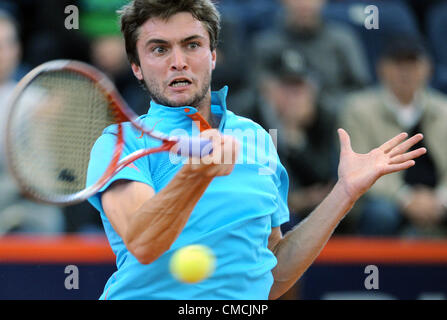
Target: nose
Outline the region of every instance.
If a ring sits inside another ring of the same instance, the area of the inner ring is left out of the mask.
[[[188,69],[188,65],[184,54],[180,48],[174,48],[172,51],[171,70],[176,71],[183,71]]]

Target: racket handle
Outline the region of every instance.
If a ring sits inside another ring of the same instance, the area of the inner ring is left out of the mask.
[[[178,147],[177,154],[183,156],[197,157],[199,158],[208,155],[213,151],[212,144],[211,140],[201,138],[197,137],[179,137],[177,144]]]

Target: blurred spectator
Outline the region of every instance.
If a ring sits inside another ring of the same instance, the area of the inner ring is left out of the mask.
[[[147,112],[149,105],[148,98],[140,87],[132,73],[130,66],[127,60],[124,43],[120,33],[118,16],[116,12],[121,6],[127,3],[127,0],[79,0],[80,18],[80,33],[89,41],[89,46],[84,49],[88,56],[88,61],[107,75],[114,83],[125,100],[136,113],[141,115]],[[79,204],[63,208],[66,219],[66,232],[71,233],[88,233],[103,232],[102,223],[100,217],[96,214],[96,210],[86,201]]]
[[[404,131],[411,135],[421,132],[426,138],[414,148],[426,146],[429,152],[416,161],[416,165],[408,170],[390,175],[378,181],[366,195],[358,218],[358,233],[370,235],[394,235],[401,234],[419,236],[446,236],[447,174],[447,150],[444,145],[447,140],[447,96],[428,87],[431,71],[431,61],[424,45],[420,38],[409,35],[399,35],[395,38],[390,39],[377,65],[377,72],[382,85],[352,95],[348,101],[345,112],[341,118],[341,124],[351,135],[353,149],[357,152],[366,152],[392,136]]]
[[[309,68],[315,72],[322,86],[322,99],[326,101],[325,105],[336,110],[343,106],[343,99],[347,93],[363,87],[369,83],[370,77],[366,60],[363,49],[354,32],[347,26],[333,22],[323,21],[322,13],[326,0],[281,0],[283,7],[283,12],[275,28],[257,35],[254,39],[253,45],[254,55],[258,58],[260,53],[270,48],[279,47],[283,42],[291,45],[302,53],[309,64]]]
[[[306,63],[302,55],[294,49],[289,47],[275,47],[275,50],[271,50],[265,53],[262,63],[264,67],[258,76],[259,80],[259,95],[249,117],[263,126],[266,130],[277,129],[277,148],[281,161],[287,169],[290,178],[289,207],[292,214],[289,227],[294,225],[314,209],[328,193],[333,183],[334,174],[332,157],[334,141],[334,117],[323,107],[319,98],[319,84],[306,67]]]
[[[149,97],[146,91],[142,89],[132,72],[125,50],[124,41],[120,35],[114,34],[105,34],[103,35],[97,35],[91,38],[91,46],[90,55],[91,63],[105,73],[112,80],[124,99],[133,110],[139,115],[147,113],[149,106]]]
[[[217,49],[217,60],[215,69],[212,76],[212,90],[218,90],[227,84],[231,90],[231,94],[236,94],[246,88],[248,78],[246,75],[246,61],[247,57],[244,54],[244,49],[249,46],[244,44],[242,36],[242,28],[235,20],[226,16],[222,15],[221,20],[221,25],[220,40]]]
[[[258,74],[258,90],[250,113],[244,114],[268,130],[277,129],[277,148],[281,161],[286,168],[290,179],[288,203],[291,215],[289,222],[281,226],[283,233],[289,231],[310,213],[323,199],[328,193],[333,185],[334,177],[332,154],[334,143],[334,118],[330,112],[323,108],[319,97],[320,89],[319,83],[309,70],[301,53],[290,47],[285,46],[266,51],[262,58],[262,69]],[[281,299],[298,299],[299,284],[295,284]]]
[[[390,34],[405,33],[420,34],[418,24],[414,14],[408,6],[405,0],[380,0],[372,2],[369,0],[344,0],[342,1],[330,2],[324,7],[323,14],[325,20],[330,21],[337,21],[349,26],[358,35],[366,54],[369,72],[376,84],[377,80],[375,76],[376,64],[387,38]],[[377,29],[371,29],[365,26],[373,24]],[[377,11],[371,11],[371,5],[377,8]]]
[[[21,51],[16,24],[12,17],[5,12],[0,10],[0,102],[2,123],[0,127],[3,130],[5,122],[6,105],[12,91],[15,86],[15,82],[13,78],[14,73],[19,63]]]
[[[50,233],[63,231],[64,221],[62,214],[58,208],[34,203],[23,198],[15,183],[7,170],[4,152],[3,139],[1,139],[0,150],[0,235],[10,232],[29,232]],[[4,133],[6,125],[8,112],[8,102],[16,83],[12,80],[14,72],[19,63],[21,50],[18,35],[18,29],[15,20],[5,12],[0,11],[0,132]]]
[[[277,0],[216,0],[217,4],[222,16],[227,18],[230,17],[241,24],[242,28],[240,36],[245,40],[250,39],[255,34],[271,27],[275,19],[280,7]]]
[[[116,11],[128,2],[127,0],[80,0],[80,31],[90,42],[89,58],[91,63],[105,73],[110,77],[125,100],[129,105],[137,114],[141,115],[146,113],[149,107],[149,98],[146,92],[141,89],[131,70],[126,54],[124,42],[120,32],[119,19]]]

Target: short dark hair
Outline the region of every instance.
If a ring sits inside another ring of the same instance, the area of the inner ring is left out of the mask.
[[[210,40],[210,49],[214,50],[217,46],[219,40],[220,26],[220,15],[216,7],[211,0],[134,0],[122,7],[118,12],[120,16],[121,30],[124,37],[127,55],[130,62],[139,65],[140,63],[136,46],[139,34],[139,27],[145,23],[148,19],[157,17],[158,18],[167,19],[176,14],[182,12],[190,12],[195,19],[203,22],[209,34]]]
[[[393,34],[389,36],[385,40],[385,44],[381,53],[381,59],[386,59],[396,61],[414,61],[424,57],[426,58],[430,58],[430,55],[428,51],[427,47],[423,38],[419,35],[404,33],[400,33],[398,34]]]

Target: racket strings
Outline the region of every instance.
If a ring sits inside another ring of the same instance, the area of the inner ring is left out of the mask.
[[[72,194],[84,189],[86,185],[86,176],[91,150],[94,143],[106,127],[117,122],[117,113],[111,105],[107,96],[92,80],[78,73],[67,70],[44,72],[26,87],[13,107],[15,108],[10,124],[11,143],[12,147],[11,154],[17,167],[14,171],[20,173],[20,179],[36,193],[42,193],[43,198],[54,194],[61,195]]]

